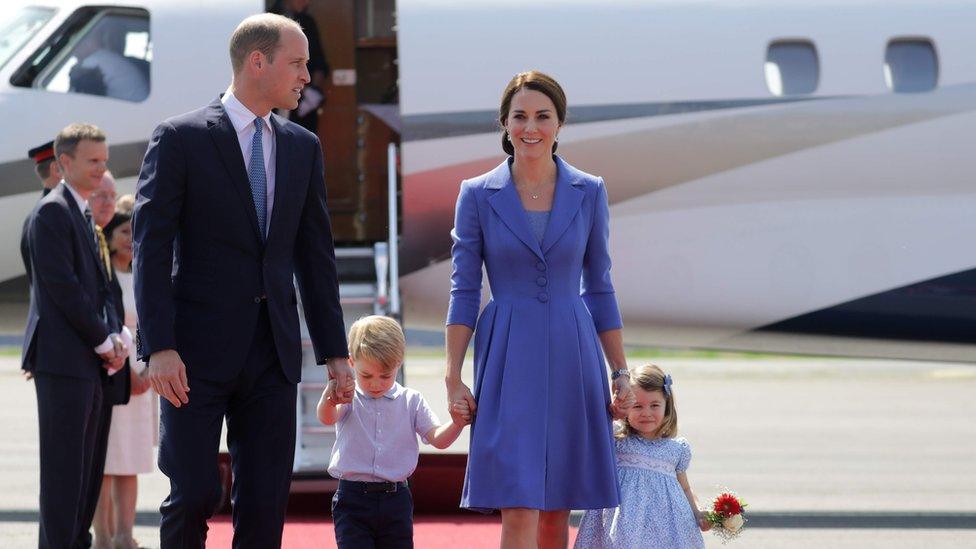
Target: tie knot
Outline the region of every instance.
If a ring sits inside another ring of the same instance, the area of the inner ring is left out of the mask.
[[[257,135],[261,135],[263,129],[262,118],[258,117],[254,119],[254,123],[255,129]]]

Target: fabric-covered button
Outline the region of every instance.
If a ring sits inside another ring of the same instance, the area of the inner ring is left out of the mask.
[[[541,276],[537,278],[537,284],[540,286],[546,286],[547,282],[547,281],[546,277]]]
[[[546,269],[546,265],[544,262],[540,261],[539,261],[536,266],[538,271],[545,271]]]
[[[539,301],[544,303],[548,301],[549,297],[549,295],[545,292],[540,292],[537,297]]]

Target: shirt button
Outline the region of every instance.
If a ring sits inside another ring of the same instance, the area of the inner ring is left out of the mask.
[[[540,286],[546,286],[547,282],[547,278],[541,276],[537,278],[537,284]]]
[[[545,271],[546,269],[546,265],[544,262],[540,261],[539,261],[536,266],[537,270],[541,271]]]
[[[548,301],[549,297],[549,295],[545,292],[540,292],[537,297],[539,301],[544,303]]]

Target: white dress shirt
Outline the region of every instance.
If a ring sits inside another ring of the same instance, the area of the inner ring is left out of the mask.
[[[236,132],[246,169],[250,170],[250,162],[253,136],[255,131],[254,120],[257,116],[235,97],[232,91],[228,90],[223,96],[221,100],[225,110]],[[267,217],[266,232],[270,225],[271,215],[273,210],[276,168],[275,155],[276,140],[273,127],[270,121],[271,111],[262,117],[264,124],[262,135],[262,146],[265,166],[266,180]]]
[[[88,207],[88,201],[79,194],[70,183],[62,179],[62,181],[75,200],[78,207],[83,216]],[[114,348],[114,344],[111,339],[111,334],[104,342],[94,348],[95,352],[99,354],[110,351]],[[92,227],[92,231],[94,232],[94,227]]]

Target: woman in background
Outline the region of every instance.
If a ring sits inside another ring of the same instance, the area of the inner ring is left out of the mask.
[[[137,495],[137,474],[153,472],[157,425],[157,401],[147,378],[143,376],[146,364],[136,358],[136,350],[134,345],[130,350],[131,396],[128,405],[114,406],[100,498],[94,521],[96,549],[137,549],[138,545],[133,536]],[[133,195],[124,195],[117,200],[115,216],[103,229],[109,248],[114,271],[122,291],[126,325],[132,333],[136,332],[137,319],[135,305],[132,268],[132,242],[131,221],[134,199]]]

